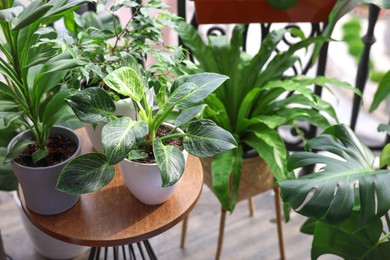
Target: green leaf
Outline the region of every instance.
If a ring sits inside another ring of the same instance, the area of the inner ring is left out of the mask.
[[[111,164],[115,164],[123,160],[134,146],[138,145],[145,137],[148,133],[148,124],[144,121],[136,121],[132,120],[128,117],[122,117],[110,122],[103,127],[102,134],[102,138],[103,150],[107,157],[107,161]]]
[[[205,104],[203,104],[193,107],[191,107],[182,111],[176,119],[175,122],[175,126],[177,126],[178,127],[187,123],[193,119],[201,113],[203,113],[202,112],[206,106]]]
[[[390,144],[387,144],[382,150],[380,154],[380,168],[382,168],[386,166],[390,165]]]
[[[19,6],[15,7],[14,7],[7,9],[0,10],[0,19],[5,21],[8,22],[15,18],[16,17],[23,11],[23,7]]]
[[[18,107],[18,103],[17,105],[15,102],[7,100],[0,100],[0,112],[9,111]]]
[[[68,97],[66,100],[72,108],[76,115],[81,121],[92,124],[107,123],[114,117],[113,115],[116,109],[114,103],[111,98],[109,94],[103,90],[99,88],[87,88]]]
[[[329,152],[333,156],[328,156],[310,152],[300,152],[292,154],[287,162],[290,170],[319,163],[324,165],[319,171],[295,180],[287,180],[279,182],[283,196],[283,200],[288,203],[300,214],[329,223],[339,223],[350,216],[354,205],[360,205],[360,226],[362,227],[384,215],[390,208],[390,201],[386,198],[390,196],[387,184],[390,180],[389,170],[377,170],[373,168],[375,158],[372,152],[362,143],[358,139],[351,129],[344,125],[335,125],[326,129],[321,136],[308,141],[306,149],[320,150]],[[355,192],[359,192],[359,196],[355,198]],[[332,139],[326,135],[336,138]]]
[[[87,61],[73,58],[69,59],[62,59],[57,61],[47,62],[42,69],[42,72],[40,73],[47,74],[59,71],[72,69],[77,67],[87,65],[88,63]]]
[[[371,112],[372,112],[378,107],[380,103],[388,98],[390,93],[390,71],[388,71],[383,77],[379,83],[378,88],[374,96],[374,98],[369,110]]]
[[[316,225],[319,221],[309,218],[308,218],[301,227],[300,230],[302,233],[310,235],[314,235]]]
[[[291,177],[287,171],[286,159],[287,157],[287,151],[284,142],[277,131],[277,130],[268,128],[267,126],[260,124],[253,126],[249,129],[250,134],[243,140],[246,144],[255,149],[259,156],[263,158],[267,163],[276,179],[277,180],[283,180]]]
[[[172,95],[174,96],[176,92],[180,93],[184,91],[185,95],[182,95],[182,98],[176,102],[176,108],[181,110],[182,109],[188,108],[198,104],[198,103],[202,101],[209,95],[213,92],[224,82],[229,78],[227,76],[214,73],[199,73],[194,75],[182,76],[175,80],[172,87],[175,91]],[[195,85],[196,87],[191,90],[190,92],[186,92],[189,88],[180,88],[186,83],[190,83]],[[168,103],[171,101],[168,99]]]
[[[10,162],[19,156],[28,145],[36,143],[34,141],[23,139],[16,143],[9,151],[4,160],[4,163],[6,163]]]
[[[389,136],[390,134],[390,125],[388,124],[380,124],[378,127],[378,131],[381,132],[386,132]]]
[[[160,139],[155,139],[153,142],[153,152],[159,169],[161,174],[162,182],[162,187],[167,187],[172,185],[179,181],[181,177],[184,172],[185,166],[185,159],[182,151],[176,147],[169,145],[165,146]]]
[[[242,146],[237,149],[230,150],[224,153],[213,158],[212,165],[212,183],[214,192],[219,200],[222,206],[227,210],[231,212],[234,210],[237,201],[239,189],[240,180],[241,176],[241,170],[243,159],[243,155]]]
[[[7,151],[5,147],[0,147],[0,190],[5,191],[9,191],[16,190],[18,186],[18,182],[16,177],[9,163],[3,163],[4,160],[6,155]]]
[[[44,122],[47,128],[51,128],[55,123],[59,122],[60,118],[65,114],[65,110],[68,108],[68,104],[64,100],[70,96],[72,91],[65,90],[67,91],[61,91],[57,93],[50,99],[45,108],[42,115],[42,122]]]
[[[191,154],[198,157],[211,157],[220,154],[237,147],[237,143],[233,136],[227,131],[216,125],[213,121],[207,119],[203,119],[198,121],[192,122],[189,126],[187,130],[187,135],[183,139],[183,145],[186,150]]]
[[[144,91],[142,83],[140,77],[135,70],[129,67],[123,67],[114,71],[108,75],[103,79],[105,84],[116,92],[129,97],[135,101],[140,102],[144,96]]]
[[[317,221],[314,232],[314,236],[311,254],[313,260],[324,254],[332,254],[337,255],[345,259],[385,259],[390,248],[390,242],[387,240],[379,241],[383,228],[382,222],[379,218],[365,227],[365,229],[357,230],[359,223],[359,212],[353,212],[351,216],[344,222],[338,225],[331,225]]]
[[[33,153],[32,154],[32,159],[34,164],[35,164],[39,161],[47,156],[48,156],[49,153],[47,149],[43,149],[45,150],[38,150]]]
[[[50,3],[49,3],[42,5],[37,8],[23,17],[19,17],[22,18],[16,22],[12,30],[14,31],[18,31],[29,25],[34,23],[42,19],[42,17],[54,6]]]
[[[79,156],[72,160],[65,166],[60,175],[58,181],[56,188],[64,192],[75,194],[83,194],[98,191],[111,182],[115,174],[115,170],[114,166],[109,164],[104,155],[99,153],[90,153]]]
[[[23,115],[23,111],[15,112],[8,111],[6,112],[0,112],[0,120],[3,120],[4,124],[4,128],[6,128],[10,126],[14,121],[18,119]]]
[[[146,158],[148,157],[148,153],[144,150],[133,150],[128,153],[127,158],[129,160],[136,160]]]

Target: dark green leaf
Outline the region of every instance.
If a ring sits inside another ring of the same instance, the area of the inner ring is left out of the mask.
[[[108,124],[103,127],[102,134],[102,138],[103,150],[107,157],[107,161],[111,164],[115,164],[123,160],[134,146],[139,144],[145,137],[148,133],[148,124],[144,121],[135,121],[127,117],[122,117],[108,123]]]
[[[18,182],[16,177],[9,163],[3,163],[4,160],[7,152],[5,147],[0,147],[0,190],[5,191],[9,191],[16,190],[18,185]]]
[[[15,112],[8,111],[6,112],[0,112],[0,120],[2,120],[4,124],[4,128],[6,128],[10,126],[14,121],[18,119],[23,115],[23,111]]]
[[[75,194],[83,194],[91,192],[95,192],[101,189],[109,183],[113,178],[115,174],[115,170],[114,166],[109,164],[104,155],[99,153],[90,153],[79,156],[72,160],[65,166],[60,175],[58,181],[57,185],[57,189],[68,193]]]
[[[178,127],[187,123],[193,119],[201,113],[204,109],[206,105],[204,104],[199,105],[194,107],[191,107],[182,111],[176,119],[175,124]]]
[[[349,217],[355,204],[360,206],[361,215],[360,220],[361,227],[383,216],[390,208],[390,201],[386,198],[390,195],[387,188],[387,184],[390,180],[390,170],[377,170],[373,168],[375,156],[364,144],[360,142],[351,129],[344,125],[336,125],[326,129],[322,135],[311,140],[307,144],[307,148],[326,151],[336,156],[328,156],[310,152],[299,152],[291,155],[288,161],[288,166],[290,170],[319,163],[324,165],[318,172],[293,180],[279,181],[284,201],[289,203],[296,211],[303,215],[329,223],[338,223]],[[355,191],[359,191],[359,196],[355,198]],[[326,135],[336,138],[332,139]]]
[[[169,145],[165,146],[160,139],[156,139],[153,143],[153,152],[159,169],[161,174],[162,182],[162,187],[167,187],[172,185],[179,181],[181,177],[184,172],[185,166],[185,161],[184,156],[182,151],[176,147]]]
[[[283,10],[286,10],[294,6],[298,1],[299,0],[268,0],[268,3],[275,8]]]
[[[35,142],[30,140],[24,139],[16,143],[10,150],[6,156],[4,160],[4,163],[7,163],[18,157],[27,146],[31,144],[34,144]]]
[[[39,161],[47,156],[48,156],[49,153],[47,149],[43,149],[45,150],[38,150],[32,153],[32,155],[33,163],[35,164]]]
[[[66,100],[72,108],[79,119],[84,122],[94,124],[107,123],[111,120],[116,109],[114,103],[111,98],[109,94],[103,90],[99,88],[88,88],[68,97]]]
[[[327,254],[332,254],[337,255],[345,259],[384,259],[387,257],[384,253],[389,250],[389,241],[385,240],[380,242],[379,241],[383,228],[381,220],[379,218],[365,227],[365,229],[357,230],[359,223],[359,212],[353,212],[353,214],[341,224],[337,225],[331,225],[320,222],[316,223],[312,248],[312,258],[317,259],[320,255]]]
[[[27,15],[23,17],[14,24],[13,31],[18,31],[29,25],[38,21],[42,19],[42,17],[54,6],[50,3],[49,3],[42,5],[37,8]]]
[[[187,135],[183,139],[183,145],[186,150],[191,154],[198,157],[211,157],[220,154],[237,147],[237,143],[233,136],[227,131],[216,125],[213,121],[207,119],[203,119],[198,121],[192,122],[189,126],[187,130]]]

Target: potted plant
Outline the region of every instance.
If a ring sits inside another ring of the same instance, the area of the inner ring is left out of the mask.
[[[323,254],[334,254],[346,259],[385,259],[390,248],[388,228],[390,224],[388,212],[390,208],[388,183],[390,176],[390,172],[386,166],[389,165],[389,147],[383,149],[380,158],[380,170],[375,167],[375,156],[371,150],[359,140],[350,128],[345,125],[335,125],[328,128],[319,136],[308,141],[305,147],[307,151],[292,154],[288,161],[288,166],[291,171],[308,165],[320,164],[321,166],[313,173],[294,180],[279,181],[283,200],[290,205],[297,213],[310,218],[301,228],[302,232],[313,235],[313,240],[311,252],[312,259],[316,259]],[[389,126],[381,125],[379,130],[389,132]],[[328,153],[322,154],[312,151],[323,151]]]
[[[77,197],[56,190],[55,185],[59,172],[69,158],[76,155],[80,149],[80,140],[74,132],[62,127],[53,126],[57,121],[65,120],[67,104],[63,99],[71,93],[61,90],[60,84],[70,69],[83,64],[80,60],[74,59],[69,52],[64,52],[50,44],[46,43],[46,39],[53,39],[56,35],[54,30],[49,25],[67,13],[72,11],[85,1],[73,1],[53,0],[46,3],[41,1],[35,1],[25,7],[16,6],[13,1],[7,1],[0,5],[1,27],[2,36],[0,44],[0,49],[3,55],[0,59],[0,71],[6,81],[0,83],[0,90],[2,94],[0,119],[4,122],[6,127],[16,121],[28,130],[19,134],[10,141],[5,162],[10,162],[14,172],[26,196],[26,204],[32,211],[42,214],[55,214],[66,210],[77,202]]]
[[[101,3],[97,3],[97,11],[88,11],[79,15],[75,13],[64,18],[69,33],[63,41],[69,50],[75,53],[78,58],[89,61],[85,65],[73,71],[72,77],[68,79],[69,85],[73,85],[75,89],[84,89],[90,87],[99,87],[109,92],[113,97],[118,115],[135,117],[135,108],[131,109],[132,103],[130,99],[115,92],[104,84],[103,78],[116,69],[123,67],[131,67],[135,64],[139,63],[147,67],[150,66],[150,59],[156,59],[152,64],[153,72],[148,68],[151,77],[160,70],[167,70],[170,62],[166,62],[174,48],[164,44],[162,30],[167,25],[174,15],[165,10],[166,6],[160,0],[154,1],[133,1],[116,2],[111,5]],[[102,152],[101,133],[104,124],[93,125],[85,124],[86,131],[96,151]],[[151,104],[154,94],[152,90],[146,93]],[[153,14],[157,9],[158,15]]]
[[[331,78],[298,76],[287,76],[286,71],[291,68],[299,59],[296,52],[313,44],[327,41],[325,37],[304,38],[300,31],[283,29],[271,32],[264,40],[257,54],[253,57],[242,51],[241,47],[243,43],[243,26],[235,26],[230,41],[224,36],[210,36],[208,44],[204,43],[194,28],[183,21],[179,21],[176,29],[183,42],[198,61],[198,71],[208,71],[227,75],[231,78],[205,100],[207,106],[202,116],[213,120],[221,127],[233,134],[237,141],[238,147],[212,159],[212,163],[202,160],[205,172],[211,169],[212,188],[225,210],[233,211],[240,192],[241,172],[246,163],[248,157],[261,157],[268,165],[276,180],[294,178],[291,172],[287,171],[286,162],[288,153],[284,142],[278,131],[279,126],[293,125],[300,134],[298,123],[304,121],[322,128],[329,126],[328,118],[336,118],[336,114],[331,105],[321,99],[309,86],[313,84],[324,86],[330,84],[357,91],[348,84]],[[272,55],[280,42],[288,32],[301,37],[285,51],[280,51]],[[255,179],[261,173],[251,174]],[[254,181],[247,182],[254,185]],[[259,190],[263,188],[260,183]]]
[[[199,157],[211,156],[225,152],[236,147],[236,142],[231,134],[216,125],[210,120],[201,120],[195,119],[204,106],[201,101],[227,80],[226,76],[210,73],[206,73],[180,77],[173,82],[170,91],[165,87],[161,88],[157,95],[156,100],[159,108],[154,114],[153,104],[149,104],[145,94],[148,88],[147,82],[143,81],[143,75],[128,66],[116,70],[103,79],[106,85],[121,94],[131,98],[138,111],[137,119],[133,120],[128,117],[118,117],[113,114],[114,105],[109,95],[100,88],[94,88],[86,89],[71,96],[67,99],[81,121],[95,123],[101,122],[106,123],[102,131],[102,141],[104,154],[92,153],[82,155],[69,162],[63,170],[58,181],[57,188],[68,193],[78,194],[97,191],[110,182],[114,176],[115,170],[114,165],[120,163],[122,175],[133,195],[143,202],[150,205],[159,204],[168,199],[173,192],[170,188],[180,180],[185,168],[185,157],[182,150]],[[164,123],[174,109],[182,111],[171,126]],[[145,184],[150,185],[149,189],[142,186],[142,192],[132,189]],[[186,132],[178,131],[178,127],[188,125]],[[137,179],[142,182],[137,184]]]

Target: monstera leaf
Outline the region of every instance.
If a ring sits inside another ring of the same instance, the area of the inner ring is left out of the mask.
[[[312,152],[298,152],[290,156],[287,167],[291,170],[310,165],[319,164],[324,165],[319,171],[294,180],[280,181],[283,200],[291,205],[295,211],[303,215],[328,223],[339,223],[348,218],[354,210],[360,211],[360,228],[384,215],[390,208],[390,191],[387,186],[390,181],[390,170],[375,170],[373,166],[374,162],[374,155],[355,135],[351,129],[344,125],[334,125],[325,130],[322,135],[309,141],[306,148],[312,150],[328,151],[331,155],[324,155]]]

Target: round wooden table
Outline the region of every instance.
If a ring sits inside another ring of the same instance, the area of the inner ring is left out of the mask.
[[[203,182],[203,175],[201,165],[197,158],[189,156],[186,168],[180,184],[172,197],[165,203],[155,206],[148,206],[138,201],[129,191],[125,185],[119,173],[119,166],[113,182],[98,192],[82,195],[78,203],[71,209],[61,214],[48,216],[36,214],[25,207],[22,189],[18,189],[23,208],[27,216],[35,226],[51,236],[69,243],[94,247],[110,247],[126,245],[146,240],[167,230],[175,225],[188,215],[199,199]],[[84,129],[77,130],[83,141],[83,152],[93,151]]]

